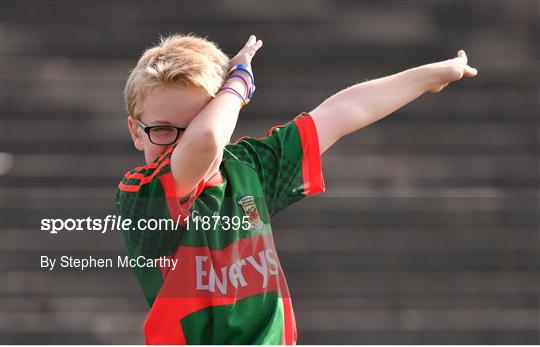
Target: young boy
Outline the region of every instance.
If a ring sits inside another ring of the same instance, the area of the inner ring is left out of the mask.
[[[142,261],[134,269],[150,308],[143,327],[147,344],[294,344],[296,340],[296,324],[288,290],[273,242],[270,220],[277,212],[306,196],[325,191],[320,156],[341,137],[367,126],[388,115],[428,91],[439,92],[451,82],[476,75],[477,70],[467,65],[466,53],[460,50],[455,58],[410,69],[394,75],[354,85],[330,97],[309,113],[303,112],[284,125],[272,128],[267,136],[259,139],[246,137],[229,144],[240,109],[247,104],[255,89],[251,60],[263,43],[252,35],[232,61],[212,42],[194,35],[174,35],[160,41],[156,47],[146,50],[129,77],[125,90],[129,129],[136,148],[144,152],[146,164],[126,173],[118,187],[115,206],[122,217],[132,219],[134,228],[123,232],[129,258]],[[176,227],[150,230],[150,219],[173,221]],[[145,259],[155,260],[159,267],[143,266]]]

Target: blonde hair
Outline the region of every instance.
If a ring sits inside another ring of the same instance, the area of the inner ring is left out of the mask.
[[[183,87],[198,86],[203,88],[209,96],[214,97],[223,83],[227,75],[229,62],[229,57],[221,51],[216,43],[190,33],[188,34],[175,34],[160,38],[160,43],[144,52],[127,80],[124,91],[124,98],[128,114],[136,119],[140,119],[145,98],[160,87],[169,86]]]

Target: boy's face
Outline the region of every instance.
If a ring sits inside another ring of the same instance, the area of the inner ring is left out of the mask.
[[[170,125],[182,128],[186,128],[199,113],[212,99],[201,87],[172,87],[168,86],[159,89],[147,97],[144,103],[142,115],[140,120],[148,126],[163,125]],[[148,135],[134,118],[128,116],[128,125],[135,147],[139,150],[144,152],[147,164],[151,163],[161,155],[171,145],[158,145],[151,142]],[[182,141],[183,131],[180,131],[178,138],[175,143]]]

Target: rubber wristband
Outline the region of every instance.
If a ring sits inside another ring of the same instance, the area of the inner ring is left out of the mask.
[[[229,70],[229,74],[236,70],[240,70],[246,72],[250,77],[253,88],[251,88],[249,98],[251,99],[255,89],[254,86],[255,86],[254,77],[252,73],[245,64],[236,64]]]
[[[236,70],[241,70],[246,72],[250,77],[252,83],[255,84],[254,81],[254,77],[253,75],[247,66],[243,64],[236,64],[229,70],[229,74]]]
[[[234,75],[229,75],[229,77],[227,77],[227,80],[235,77],[242,79],[243,83],[244,82],[246,89],[246,96],[244,97],[248,98],[250,96],[251,92],[250,86],[248,81],[242,76],[238,74],[232,74]]]
[[[232,92],[239,97],[242,101],[242,106],[246,104],[246,100],[244,98],[238,91],[233,88],[229,87],[222,87],[219,91],[218,89],[218,93],[223,90]]]

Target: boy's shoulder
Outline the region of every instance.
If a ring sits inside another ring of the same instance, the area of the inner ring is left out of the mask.
[[[251,166],[252,168],[257,169],[257,164],[264,163],[272,163],[279,155],[281,145],[290,139],[292,133],[298,133],[298,129],[295,120],[305,116],[301,114],[294,119],[282,124],[272,126],[266,135],[261,137],[242,136],[234,142],[225,146],[223,160],[227,160],[238,161]],[[288,143],[288,148],[293,147],[293,143]]]

